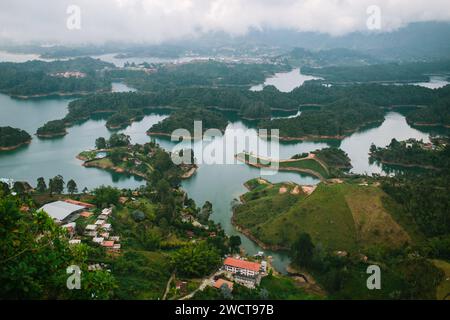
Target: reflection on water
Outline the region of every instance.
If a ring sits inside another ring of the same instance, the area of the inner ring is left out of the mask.
[[[86,187],[91,189],[100,185],[114,185],[119,188],[135,188],[146,182],[137,178],[81,166],[82,162],[74,158],[80,151],[93,148],[95,140],[98,136],[109,137],[111,133],[105,126],[105,120],[100,117],[74,126],[68,129],[69,134],[62,138],[41,140],[35,136],[31,144],[17,150],[0,154],[0,177],[12,178],[16,180],[26,180],[34,184],[37,178],[42,176],[47,179],[60,173],[66,180],[75,179],[80,190]],[[191,179],[183,181],[182,186],[200,206],[207,200],[213,202],[214,212],[211,218],[222,225],[228,234],[237,234],[230,221],[231,215],[231,201],[246,191],[243,182],[261,175],[260,170],[240,163],[234,165],[212,164],[201,164],[198,171]],[[407,125],[404,115],[394,112],[388,112],[384,123],[380,126],[356,133],[341,141],[307,142],[292,142],[280,144],[278,158],[285,159],[299,153],[308,152],[332,145],[339,146],[350,155],[353,166],[353,172],[362,173],[382,173],[382,167],[369,163],[368,154],[371,143],[384,147],[394,138],[401,140],[412,138],[422,139],[428,142],[428,135]],[[35,132],[37,128],[47,121],[64,117],[69,99],[16,100],[0,94],[0,126],[10,125],[24,129],[31,133]],[[251,122],[240,121],[234,118],[227,127],[224,137],[218,137],[202,145],[198,140],[192,144],[196,157],[206,146],[228,146],[233,143],[231,138],[233,130],[238,129],[245,130],[249,136],[257,139],[264,150],[268,142],[259,138]],[[161,110],[147,115],[140,121],[134,123],[120,132],[130,135],[133,143],[144,143],[151,140],[145,133],[151,126],[167,117],[168,111]],[[275,175],[264,177],[273,182],[290,181],[301,184],[318,184],[317,178],[302,174],[285,172],[280,172]],[[283,271],[289,260],[284,253],[265,252],[274,256],[274,264],[278,270]],[[156,138],[157,142],[169,151],[175,148],[190,146],[186,142],[181,146],[167,138]],[[248,239],[241,235],[244,248],[250,255],[262,250]],[[225,160],[233,160],[234,153],[225,154]],[[245,150],[246,146],[236,149],[236,153]],[[272,156],[269,152],[254,152]]]

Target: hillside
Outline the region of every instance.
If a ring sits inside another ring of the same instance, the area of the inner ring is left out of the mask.
[[[271,247],[280,248],[289,248],[299,233],[309,233],[316,244],[320,243],[329,249],[355,251],[375,245],[386,245],[392,247],[397,247],[412,241],[411,237],[397,221],[401,219],[402,212],[396,205],[388,201],[389,197],[379,188],[375,186],[364,186],[350,183],[332,184],[321,183],[311,195],[307,196],[303,193],[295,195],[271,191],[280,189],[280,185],[266,184],[254,189],[242,197],[245,203],[235,209],[234,222],[239,226],[245,229],[254,237]]]

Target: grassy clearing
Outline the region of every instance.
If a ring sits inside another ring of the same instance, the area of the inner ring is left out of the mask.
[[[260,190],[261,186],[257,187],[243,197],[246,203],[236,209],[234,219],[238,225],[250,231],[252,235],[269,246],[288,247],[295,241],[299,233],[304,232],[309,233],[316,244],[321,244],[332,250],[341,250],[354,251],[374,245],[382,245],[398,247],[407,242],[413,241],[397,217],[405,217],[400,209],[392,204],[385,206],[386,199],[390,199],[379,187],[366,187],[348,183],[334,184],[327,184],[321,183],[310,196],[300,195],[295,196],[287,192],[283,194],[278,193],[279,187],[284,184],[275,184],[272,188],[267,187]],[[393,216],[388,210],[393,208],[397,210]]]
[[[356,228],[358,241],[364,246],[389,243],[397,247],[402,245],[411,241],[410,237],[406,232],[392,217],[386,210],[383,204],[382,197],[386,195],[380,188],[372,187],[361,187],[354,185],[347,185],[348,191],[345,195],[345,199],[352,213]]]
[[[436,292],[436,298],[439,300],[450,300],[450,263],[442,260],[432,260],[433,264],[438,268],[442,270],[445,274],[444,278],[440,284],[438,286]]]
[[[327,169],[322,166],[319,162],[314,159],[300,159],[296,161],[282,162],[280,162],[279,165],[282,168],[289,168],[289,167],[301,169],[310,170],[319,173],[322,177],[326,178],[330,177]]]

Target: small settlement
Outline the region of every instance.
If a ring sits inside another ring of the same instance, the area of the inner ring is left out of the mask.
[[[56,223],[67,229],[70,236],[69,243],[74,245],[82,243],[82,241],[90,241],[105,248],[110,252],[119,252],[121,248],[120,237],[113,234],[113,231],[109,219],[112,213],[112,208],[105,208],[99,213],[95,206],[91,204],[68,199],[61,201],[57,201],[46,204],[39,209],[46,212]],[[81,225],[82,232],[77,228],[77,224]]]

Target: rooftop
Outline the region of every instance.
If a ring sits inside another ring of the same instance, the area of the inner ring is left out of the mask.
[[[215,288],[219,289],[224,285],[222,284],[226,284],[227,285],[229,289],[233,289],[233,283],[229,281],[222,279],[217,279],[219,280],[215,281],[214,286]]]
[[[259,271],[261,266],[260,265],[259,263],[242,260],[230,257],[227,257],[224,262],[224,265],[227,265],[238,268],[250,270],[256,272],[258,272]]]
[[[79,211],[85,209],[85,207],[83,206],[72,204],[65,201],[57,201],[55,202],[49,203],[41,207],[39,210],[45,211],[49,216],[56,220],[61,221],[63,220],[73,213],[77,211]]]

